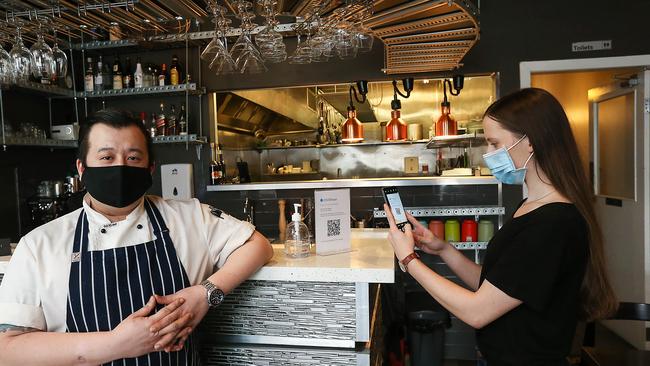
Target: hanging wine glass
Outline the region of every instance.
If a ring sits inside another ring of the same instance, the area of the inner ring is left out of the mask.
[[[44,84],[50,84],[52,79],[55,74],[56,67],[56,63],[54,59],[53,52],[49,45],[45,42],[42,30],[42,24],[39,23],[39,26],[37,34],[37,42],[34,43],[30,49],[33,59],[33,64],[31,69],[32,73],[36,80]]]
[[[0,84],[10,84],[15,82],[16,74],[16,70],[14,66],[14,61],[10,54],[2,47],[2,43],[4,43],[4,39],[0,44]]]
[[[54,45],[52,49],[52,53],[55,67],[53,76],[52,80],[56,82],[64,81],[67,75],[68,65],[68,59],[66,54],[59,48],[58,44],[58,40],[57,36],[56,29],[54,29]]]
[[[16,81],[28,81],[31,74],[32,62],[32,55],[30,51],[24,46],[21,35],[21,28],[17,26],[16,33],[16,37],[15,42],[10,52],[10,54],[14,62],[14,67],[16,71]]]

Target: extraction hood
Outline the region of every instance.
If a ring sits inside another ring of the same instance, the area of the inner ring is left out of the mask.
[[[308,105],[296,103],[285,103],[284,107],[278,100],[278,96],[283,90],[276,91],[268,90],[254,90],[223,93],[210,93],[210,100],[216,97],[216,116],[214,108],[210,108],[210,120],[216,122],[218,129],[262,138],[268,135],[300,133],[315,131],[318,119],[316,111],[309,112]]]

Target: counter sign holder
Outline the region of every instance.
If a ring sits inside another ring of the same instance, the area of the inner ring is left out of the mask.
[[[350,189],[339,189],[337,190],[321,190],[315,191],[315,227],[316,253],[319,255],[328,255],[346,252],[350,251]]]

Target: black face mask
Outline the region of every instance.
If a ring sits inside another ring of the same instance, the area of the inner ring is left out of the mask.
[[[149,168],[134,167],[122,165],[118,166],[94,167],[86,167],[82,175],[82,181],[88,191],[92,197],[100,202],[109,206],[120,208],[126,207],[142,197],[152,184],[152,177]]]

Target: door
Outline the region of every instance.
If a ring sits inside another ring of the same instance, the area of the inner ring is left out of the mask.
[[[650,75],[648,71],[642,71],[626,79],[614,84],[589,90],[590,138],[590,163],[593,187],[596,198],[595,207],[603,232],[606,258],[610,278],[620,301],[649,302],[650,288],[646,273],[650,272],[650,262],[648,252],[649,223],[648,200],[648,124],[649,118],[647,101]],[[638,348],[647,349],[646,326],[641,322],[637,324],[614,322],[607,322],[606,325],[614,330]]]

